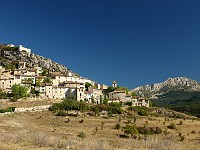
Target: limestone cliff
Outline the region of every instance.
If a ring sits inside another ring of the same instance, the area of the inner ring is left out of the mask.
[[[185,77],[178,77],[176,78],[168,78],[166,81],[159,83],[148,85],[141,86],[136,88],[131,91],[133,91],[140,95],[146,96],[151,98],[155,98],[159,95],[161,95],[165,93],[170,91],[171,90],[175,90],[192,91],[200,91],[200,83],[194,80],[189,79]]]

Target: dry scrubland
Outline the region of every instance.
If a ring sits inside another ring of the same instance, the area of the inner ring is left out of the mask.
[[[106,117],[94,117],[81,115],[77,117],[59,117],[48,111],[43,111],[41,112],[36,112],[16,113],[4,115],[0,113],[0,150],[32,150],[36,149],[43,150],[67,149],[82,150],[96,150],[119,149],[130,149],[134,150],[138,149],[145,150],[149,150],[153,149],[160,150],[198,150],[200,146],[200,121],[187,119],[177,119],[161,117],[138,117],[136,121],[136,126],[159,127],[163,130],[162,134],[149,135],[146,137],[143,135],[138,135],[136,139],[119,137],[124,134],[122,127],[125,127],[127,123],[127,118],[122,117],[120,122],[121,128],[119,129],[115,129],[115,125],[120,121],[118,116],[108,118]],[[172,123],[176,124],[176,129],[170,129],[166,127]],[[86,135],[83,139],[77,136],[80,132],[84,132]],[[185,138],[181,142],[181,136]],[[17,103],[13,103],[12,106],[19,104]],[[182,120],[182,125],[177,125],[181,122]]]

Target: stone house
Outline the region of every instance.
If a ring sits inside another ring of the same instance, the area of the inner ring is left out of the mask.
[[[126,100],[126,92],[124,91],[119,91],[115,90],[115,91],[109,93],[108,103],[109,102],[125,102]]]

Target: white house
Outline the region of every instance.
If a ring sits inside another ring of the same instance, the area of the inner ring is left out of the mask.
[[[20,45],[18,47],[19,52],[26,52],[28,55],[29,57],[31,53],[31,49],[23,47],[24,46]]]

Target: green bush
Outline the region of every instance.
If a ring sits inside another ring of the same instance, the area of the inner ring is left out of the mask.
[[[143,116],[148,116],[148,112],[145,110],[140,110],[138,113],[138,115]]]
[[[51,111],[66,110],[66,111],[73,110],[78,110],[82,112],[83,112],[89,108],[89,105],[84,102],[80,102],[78,101],[65,99],[62,103],[55,103],[48,109]]]
[[[129,124],[125,126],[124,129],[124,134],[127,135],[131,135],[131,138],[133,138],[139,133],[135,125],[133,125]]]
[[[167,128],[172,129],[176,129],[176,125],[173,123],[171,123],[171,124],[167,126]]]
[[[82,132],[80,132],[77,136],[83,140],[86,136],[86,133]]]
[[[118,107],[110,106],[108,110],[111,112],[113,113],[111,114],[122,114],[123,113],[123,109],[122,111],[121,107]]]
[[[113,117],[113,115],[111,111],[110,110],[107,114],[108,117]]]
[[[16,107],[11,107],[4,109],[0,109],[0,113],[10,112],[14,112],[15,108]]]
[[[131,106],[127,108],[129,111],[134,111],[138,113],[138,115],[143,116],[148,116],[149,114],[149,109],[146,107],[132,106]]]
[[[130,102],[125,102],[124,105],[132,106],[132,101],[128,101]]]
[[[147,135],[156,134],[161,134],[162,133],[162,129],[158,127],[155,128],[151,127],[138,127],[137,129],[140,135],[141,134]]]
[[[11,88],[14,101],[15,100],[16,100],[20,98],[27,97],[28,95],[28,89],[26,87],[22,86],[19,84],[14,84]]]
[[[138,127],[137,129],[140,135],[141,134],[147,135],[154,134],[154,132],[151,128],[143,127]]]
[[[116,123],[115,128],[116,129],[120,129],[121,128],[121,124],[120,123]]]
[[[60,110],[60,111],[57,112],[56,116],[60,116],[65,117],[63,116],[68,116],[68,113]]]

